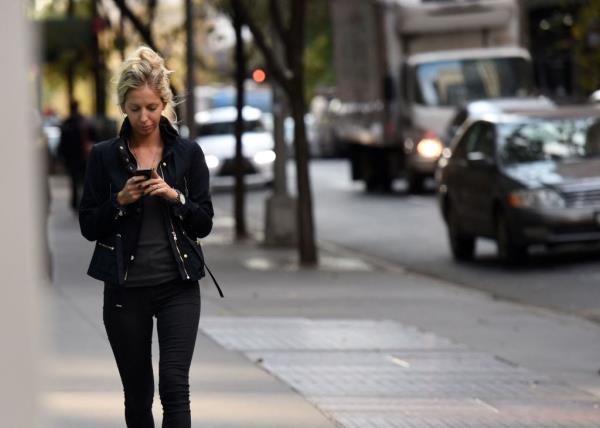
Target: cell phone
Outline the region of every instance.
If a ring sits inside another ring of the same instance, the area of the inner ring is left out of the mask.
[[[152,169],[137,169],[134,173],[134,175],[139,176],[143,176],[147,179],[150,179],[152,175]]]

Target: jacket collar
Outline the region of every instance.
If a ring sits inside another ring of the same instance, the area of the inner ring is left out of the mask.
[[[161,136],[161,138],[166,146],[174,144],[179,136],[178,132],[174,129],[169,120],[162,115],[159,124],[159,129]],[[128,139],[130,136],[132,131],[132,127],[128,118],[126,116],[120,130],[119,135],[122,139]]]
[[[119,132],[118,149],[121,161],[126,165],[127,170],[131,173],[135,172],[137,167],[133,156],[129,151],[127,145],[127,141],[131,135],[132,131],[132,127],[128,117],[126,116]],[[179,137],[178,132],[173,127],[170,122],[166,117],[162,116],[160,120],[159,127],[161,138],[164,144],[163,159],[168,157],[171,153],[174,145]]]

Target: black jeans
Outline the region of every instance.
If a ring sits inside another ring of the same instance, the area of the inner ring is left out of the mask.
[[[198,282],[184,282],[179,280],[156,286],[142,287],[126,287],[105,283],[103,315],[104,323],[116,361],[124,389],[125,399],[125,420],[128,428],[155,428],[151,409],[154,395],[154,384],[151,354],[151,347],[154,316],[157,320],[157,329],[160,353],[159,372],[159,393],[163,409],[163,428],[191,428],[191,420],[189,390],[189,371],[196,339],[200,314],[200,292]]]

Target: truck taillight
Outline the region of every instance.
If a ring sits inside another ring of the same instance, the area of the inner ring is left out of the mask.
[[[425,158],[430,159],[435,159],[439,158],[442,153],[443,149],[443,145],[441,141],[436,134],[430,131],[426,131],[420,141],[417,143],[416,150],[419,155]]]

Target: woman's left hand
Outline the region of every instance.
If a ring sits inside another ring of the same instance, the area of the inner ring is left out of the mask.
[[[177,199],[177,192],[171,187],[157,174],[156,170],[152,170],[152,174],[151,179],[146,181],[146,187],[144,195],[158,196],[163,198],[170,202],[175,202]]]

